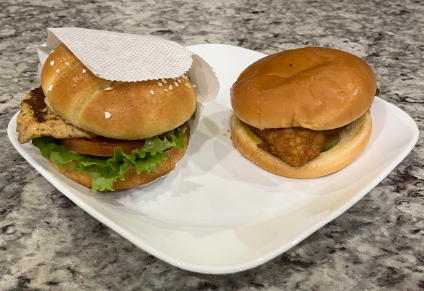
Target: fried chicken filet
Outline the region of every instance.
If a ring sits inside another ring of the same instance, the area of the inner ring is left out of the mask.
[[[249,129],[257,136],[262,139],[262,142],[258,144],[258,148],[262,149],[274,155],[279,157],[284,161],[293,166],[297,167],[302,166],[311,160],[319,156],[321,152],[326,149],[325,145],[329,146],[337,137],[342,128],[332,130],[320,131],[316,131],[300,127],[288,128],[269,129],[261,130],[249,125]]]

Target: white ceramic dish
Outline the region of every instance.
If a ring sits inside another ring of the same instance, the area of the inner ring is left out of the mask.
[[[253,51],[232,46],[208,44],[189,47],[192,51],[204,58],[214,68],[221,84],[221,90],[217,99],[205,107],[197,130],[194,134],[186,155],[171,174],[147,186],[108,194],[90,194],[89,190],[71,181],[60,174],[40,155],[39,150],[30,144],[20,145],[15,131],[16,114],[9,123],[8,134],[13,145],[28,162],[60,191],[88,213],[142,249],[163,260],[180,268],[197,272],[221,274],[237,272],[258,266],[283,253],[344,212],[371,190],[402,161],[414,146],[418,138],[418,129],[415,123],[405,112],[377,97],[371,109],[374,124],[372,136],[368,146],[358,159],[344,169],[332,175],[318,179],[302,180],[287,179],[265,172],[242,157],[232,146],[229,129],[231,110],[229,99],[229,89],[243,68],[265,55]]]

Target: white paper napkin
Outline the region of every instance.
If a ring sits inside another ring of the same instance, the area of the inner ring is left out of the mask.
[[[38,51],[40,60],[40,72],[50,52],[61,43],[65,44],[78,58],[82,63],[96,75],[103,79],[128,82],[179,77],[185,73],[189,74],[191,81],[197,86],[198,100],[202,105],[215,99],[219,91],[219,82],[213,70],[207,62],[184,47],[177,43],[154,36],[130,34],[70,27],[64,28],[49,28],[46,43],[40,46]]]

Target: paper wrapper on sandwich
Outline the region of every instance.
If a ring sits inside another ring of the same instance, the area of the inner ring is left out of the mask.
[[[63,43],[94,75],[110,81],[131,82],[177,78],[185,74],[190,78],[190,82],[195,85],[197,98],[196,119],[188,121],[190,126],[190,136],[194,133],[197,127],[204,105],[216,98],[219,91],[219,82],[210,65],[200,57],[181,45],[155,36],[130,34],[77,28],[49,28],[46,43],[40,46],[38,52],[40,60],[39,73],[40,77],[45,62],[52,51],[59,45]]]
[[[167,78],[176,78],[186,73],[190,77],[190,81],[196,85],[196,90],[198,103],[195,120],[191,124],[191,135],[195,131],[204,105],[216,98],[219,91],[219,82],[210,65],[200,57],[178,43],[153,36],[131,34],[71,27],[72,28],[49,28],[47,42],[39,47],[38,52],[40,61],[39,76],[46,60],[50,53],[61,43],[65,44],[91,72],[101,78],[114,81],[130,82],[152,80]]]

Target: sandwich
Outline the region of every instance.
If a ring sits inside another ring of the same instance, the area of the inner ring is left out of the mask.
[[[195,114],[197,100],[194,86],[185,74],[177,78],[172,78],[134,82],[125,82],[104,80],[93,73],[62,43],[51,52],[41,72],[41,87],[32,90],[21,103],[21,110],[17,118],[18,139],[20,143],[32,142],[57,170],[69,178],[95,191],[110,191],[144,185],[172,171],[177,163],[184,155],[189,142],[190,130],[189,121]]]
[[[371,67],[362,59],[349,53],[335,49],[316,47],[308,47],[284,51],[264,57],[247,67],[240,75],[230,90],[233,113],[230,123],[232,141],[236,149],[245,157],[263,169],[277,175],[290,178],[315,178],[331,174],[345,167],[354,161],[366,147],[371,137],[372,125],[370,110],[375,96],[378,92],[375,75]]]

